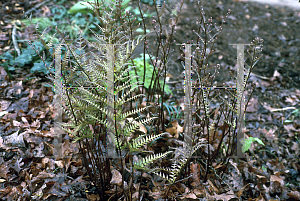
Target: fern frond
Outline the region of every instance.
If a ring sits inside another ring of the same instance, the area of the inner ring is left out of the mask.
[[[224,98],[220,96],[220,97],[222,100],[226,105],[227,106],[228,106],[231,111],[236,112],[236,110],[235,107],[234,109],[232,105],[228,103],[228,101],[224,99]],[[236,98],[237,98],[237,97],[236,96]]]
[[[137,95],[136,95],[125,100],[125,98],[124,100],[125,96],[123,96],[119,98],[115,101],[116,106],[118,107],[123,104],[130,101],[139,98],[137,97],[146,96],[143,94],[139,94]],[[129,116],[127,115],[123,115],[122,119],[124,116]]]
[[[170,179],[168,175],[167,175],[162,172],[158,172],[160,173],[153,172],[153,173],[162,178],[165,179],[170,183],[172,183],[172,180]]]
[[[123,119],[127,118],[129,116],[140,113],[145,110],[146,110],[148,106],[146,107],[137,109],[131,110],[133,111],[128,111],[128,112],[121,115],[120,118]],[[143,95],[142,93],[141,95]]]
[[[133,131],[140,126],[135,124],[134,124],[132,125],[127,125],[125,129],[124,127],[122,133],[124,136],[130,136]]]
[[[133,140],[132,144],[132,148],[137,149],[150,142],[151,142],[156,139],[162,136],[163,135],[167,134],[165,133],[160,133],[162,134],[152,135],[154,136],[146,135],[142,135],[146,137],[144,139],[144,137],[136,139]]]
[[[137,169],[141,169],[149,171],[150,169],[146,167],[148,165],[154,161],[165,157],[168,154],[172,152],[173,151],[167,151],[169,152],[155,154],[151,155],[148,156],[134,163],[134,168]]]
[[[142,86],[143,85],[139,85],[135,87],[131,87],[135,84],[137,84],[137,82],[134,83],[130,84],[129,84],[125,86],[126,85],[121,86],[120,85],[118,89],[116,89],[116,93],[121,92],[119,91],[123,91],[127,88],[132,88],[128,91],[126,92],[128,93],[121,95],[123,96],[119,98],[123,99],[128,96],[131,92],[135,90],[135,88],[140,87],[138,86]],[[127,103],[127,100],[126,101]]]
[[[113,130],[115,126],[114,124],[111,124],[111,122],[107,122],[107,119],[104,120],[104,121],[101,119],[100,119],[97,117],[93,115],[89,114],[87,114],[87,116],[93,119],[95,119],[95,120],[103,125],[106,125],[107,128],[111,130]]]
[[[60,128],[68,133],[73,135],[73,130],[71,130],[68,128],[66,127],[71,127],[72,128],[76,127],[76,125],[72,123],[59,123],[58,126]]]
[[[107,110],[106,108],[102,108],[100,105],[96,104],[90,100],[84,100],[95,107],[104,114],[105,114],[112,119],[114,119],[114,114],[112,112],[108,111]]]
[[[107,98],[99,96],[100,95],[95,94],[88,90],[82,87],[77,88],[82,92],[82,95],[84,95],[84,99],[83,97],[82,100],[92,100],[96,102],[103,103],[107,102]]]
[[[185,166],[188,160],[200,147],[205,146],[206,139],[201,139],[197,144],[192,147],[189,147],[184,141],[184,147],[186,147],[186,149],[180,148],[182,147],[176,148],[172,148],[176,150],[175,153],[175,158],[173,159],[174,161],[171,166],[171,168],[160,168],[156,170],[153,172],[155,174],[162,177],[163,178],[169,180],[167,181],[173,184],[176,180],[183,167]],[[166,171],[170,174],[166,176],[166,175],[159,173],[159,174],[155,172],[160,170]]]

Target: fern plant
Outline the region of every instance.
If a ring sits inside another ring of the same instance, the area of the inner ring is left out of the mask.
[[[64,46],[68,49],[64,54],[61,67],[62,81],[64,88],[62,92],[62,107],[64,112],[68,117],[69,121],[61,123],[58,126],[72,136],[75,142],[79,142],[80,148],[83,155],[83,162],[91,179],[96,186],[100,195],[102,200],[107,200],[104,192],[109,189],[111,177],[110,169],[111,167],[110,162],[106,153],[110,151],[104,145],[108,139],[115,146],[121,164],[122,164],[123,150],[129,151],[130,161],[133,162],[132,153],[141,151],[141,147],[164,135],[165,133],[150,135],[146,134],[142,135],[135,139],[132,138],[134,131],[141,125],[148,123],[158,117],[151,117],[141,120],[137,114],[145,111],[148,107],[126,111],[124,107],[126,103],[133,102],[145,94],[131,95],[139,85],[131,81],[136,77],[129,74],[129,71],[136,66],[129,65],[132,53],[140,42],[144,39],[145,35],[132,39],[132,22],[128,16],[119,15],[122,1],[117,1],[117,3],[111,2],[107,5],[107,9],[98,9],[103,5],[97,2],[90,4],[101,23],[101,27],[95,24],[101,30],[101,34],[97,34],[92,30],[96,42],[92,43],[80,34],[75,41],[68,41],[62,32],[56,28],[57,32],[62,38],[61,43],[57,45],[56,50]],[[139,169],[147,166],[155,160],[160,159],[164,157],[172,151],[163,153],[153,154],[133,163],[133,168]],[[47,43],[43,40],[43,34],[40,38],[47,51],[53,47],[52,40]],[[134,117],[133,120],[139,123],[126,122],[129,117]],[[117,20],[111,17],[116,15],[120,16]],[[48,68],[53,74],[53,69]],[[53,58],[55,54],[49,54]],[[121,171],[123,171],[123,165],[121,165]],[[49,77],[55,82],[54,78]],[[124,183],[124,176],[122,183]]]
[[[197,85],[202,87],[196,97],[195,89],[192,97],[198,107],[193,116],[197,116],[196,123],[202,128],[197,132],[193,132],[193,136],[183,136],[190,138],[192,144],[186,144],[182,141],[183,147],[174,147],[175,153],[171,167],[164,167],[154,168],[149,166],[156,160],[161,159],[174,151],[169,151],[145,156],[141,154],[143,147],[148,144],[165,135],[164,108],[168,109],[163,102],[163,95],[165,86],[169,51],[157,51],[155,59],[150,59],[154,68],[148,91],[159,91],[158,102],[161,106],[158,111],[159,120],[156,124],[156,134],[152,134],[152,129],[138,136],[134,136],[136,129],[144,124],[148,124],[157,117],[153,115],[143,120],[139,117],[148,107],[126,110],[125,104],[133,102],[144,95],[138,94],[135,89],[140,86],[134,82],[136,77],[129,73],[134,69],[132,54],[138,45],[146,36],[146,27],[144,23],[144,36],[134,37],[133,33],[138,27],[133,28],[133,20],[126,14],[122,15],[122,1],[109,1],[105,8],[102,0],[102,4],[97,1],[93,3],[89,2],[101,25],[94,24],[101,30],[100,34],[93,32],[95,42],[91,42],[80,35],[76,41],[69,41],[60,30],[56,29],[62,39],[58,47],[66,46],[67,50],[64,55],[61,68],[62,80],[65,87],[62,94],[64,112],[69,118],[69,122],[59,124],[61,128],[70,134],[79,144],[83,157],[83,162],[91,179],[98,190],[101,200],[110,200],[111,196],[107,195],[107,191],[111,191],[113,186],[109,183],[112,179],[111,168],[117,160],[110,160],[107,155],[108,149],[104,144],[108,139],[116,147],[119,163],[115,167],[121,171],[123,192],[126,197],[124,183],[124,170],[129,159],[131,166],[130,171],[131,179],[134,178],[135,170],[148,171],[165,178],[169,183],[174,184],[181,174],[180,173],[188,163],[189,159],[197,152],[198,156],[202,154],[208,157],[206,164],[206,177],[211,161],[215,156],[210,154],[210,133],[214,139],[216,131],[213,125],[218,125],[221,115],[215,115],[212,121],[210,108],[210,91],[203,87],[211,84],[206,69],[210,54],[206,55],[209,31],[206,26],[207,21],[202,14],[199,31],[194,33],[198,36],[197,45],[203,42],[202,51],[198,51],[194,54],[192,64],[198,75]],[[232,118],[235,113],[234,107],[235,103],[222,102],[223,112],[225,117],[222,135],[215,153],[219,153],[220,147],[227,133],[225,124],[234,129],[236,125],[235,119]],[[158,20],[159,27],[156,31],[160,42],[157,49],[170,49],[174,28],[178,20],[179,13],[172,22],[166,39],[162,39],[162,23]],[[40,38],[48,53],[52,46],[52,39],[46,44],[42,34]],[[144,44],[144,71],[143,82],[146,82],[146,49]],[[217,33],[208,41],[214,43],[214,39],[221,29],[216,27]],[[148,93],[147,100],[154,100],[153,93]],[[132,179],[126,192],[131,193]],[[159,18],[164,10],[164,5],[161,12],[156,11]],[[158,82],[162,76],[164,79],[163,83]],[[240,90],[239,94],[245,89],[244,85]],[[207,150],[200,149],[207,145]],[[138,153],[141,159],[135,158]],[[204,36],[199,33],[204,30]],[[240,102],[240,97],[234,96]],[[53,53],[48,54],[54,58]],[[180,7],[184,4],[182,0]],[[116,196],[118,191],[116,185]],[[53,73],[53,69],[48,70]],[[243,81],[246,86],[247,81]]]

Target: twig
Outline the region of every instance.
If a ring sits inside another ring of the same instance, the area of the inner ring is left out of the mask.
[[[168,84],[181,83],[183,81],[172,81],[170,82],[165,82]]]
[[[16,36],[16,27],[17,29],[16,21],[14,21],[13,24],[14,24],[12,32],[12,39],[14,47],[14,48],[16,51],[19,57],[20,55],[20,50],[17,43]]]
[[[35,10],[44,4],[50,2],[50,0],[46,0],[40,3],[35,5],[35,6],[24,13],[25,17],[27,15],[34,10]]]

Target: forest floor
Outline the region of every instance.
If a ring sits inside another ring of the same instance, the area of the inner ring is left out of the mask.
[[[254,2],[231,0],[201,1],[206,17],[212,17],[218,26],[230,8],[231,13],[226,20],[214,46],[215,53],[211,56],[210,65],[221,64],[220,76],[216,76],[216,86],[232,82],[230,72],[234,72],[236,65],[236,46],[229,45],[240,43],[248,44],[258,37],[264,39],[263,56],[256,65],[252,73],[249,83],[255,83],[256,87],[248,106],[245,117],[246,137],[260,138],[265,146],[253,143],[245,159],[232,160],[225,170],[217,164],[213,165],[216,171],[221,170],[222,174],[222,180],[212,179],[202,184],[190,192],[185,192],[185,184],[179,184],[170,196],[170,200],[235,200],[239,198],[243,200],[300,200],[300,140],[298,136],[300,132],[300,43],[300,11],[285,7],[278,7],[265,5]],[[50,88],[42,86],[45,79],[31,74],[29,68],[17,68],[12,74],[13,78],[9,80],[4,68],[0,62],[0,112],[8,111],[0,120],[0,184],[0,200],[58,200],[98,200],[95,189],[90,183],[82,163],[78,147],[67,135],[63,139],[63,148],[68,157],[57,161],[53,160],[53,128],[54,109],[52,103],[54,93]],[[1,10],[0,27],[0,55],[15,48],[11,41],[13,24],[10,22],[14,19],[23,19],[22,11],[32,8],[43,1],[34,1],[29,4],[22,0],[16,1],[0,1]],[[192,31],[197,29],[196,19],[200,15],[194,3],[183,5],[182,15],[174,36],[176,43],[184,43],[197,37]],[[174,63],[173,68],[169,70],[170,77],[169,84],[174,93],[168,100],[181,104],[183,100],[183,68],[181,64],[182,59],[179,47],[174,45],[173,59]],[[151,191],[156,182],[153,181],[148,187],[144,200],[162,200],[162,191]],[[42,11],[46,12],[54,4],[49,1],[38,8],[36,15],[42,15]],[[230,189],[225,190],[224,182],[229,185]],[[24,81],[28,77],[36,77],[28,81]],[[191,166],[198,168],[196,164],[191,163]],[[184,193],[179,196],[178,189]],[[202,195],[205,188],[206,196]],[[213,172],[211,178],[215,178]],[[249,92],[245,91],[247,97]]]

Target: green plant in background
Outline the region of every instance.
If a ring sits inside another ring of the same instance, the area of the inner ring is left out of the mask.
[[[30,24],[30,20],[29,19],[25,19],[21,20],[22,24],[23,22],[25,26],[30,26],[31,24],[31,23],[36,24],[39,24],[39,28],[42,30],[44,30],[48,27],[51,27],[57,25],[56,23],[49,18],[45,17],[36,17],[38,18],[33,18],[32,17],[31,22]]]
[[[184,111],[180,110],[180,106],[177,106],[177,109],[174,105],[177,103],[173,102],[169,103],[171,104],[167,104],[165,101],[163,104],[165,108],[166,108],[168,112],[168,116],[170,117],[170,122],[174,121],[172,120],[178,120],[176,121],[180,122],[180,119],[183,114],[183,112]]]
[[[35,29],[38,33],[42,34],[41,37],[44,43],[59,44],[59,39],[55,37],[55,26],[70,36],[70,39],[74,39],[78,35],[74,34],[80,32],[83,28],[83,35],[92,40],[89,36],[91,32],[90,29],[95,29],[96,27],[93,23],[99,23],[98,19],[89,13],[88,12],[87,17],[79,13],[72,15],[67,14],[67,10],[62,6],[51,8],[51,10],[54,15],[52,18],[42,17],[32,18],[20,20],[26,27],[36,23]],[[11,80],[12,79],[11,72],[15,71],[17,67],[22,68],[26,66],[32,66],[29,73],[38,74],[42,73],[45,75],[49,74],[49,70],[45,67],[50,65],[53,60],[48,57],[45,61],[42,61],[38,55],[40,53],[45,50],[45,47],[48,49],[51,54],[53,54],[53,47],[45,46],[40,42],[36,41],[32,44],[28,44],[26,48],[21,50],[21,54],[18,56],[13,56],[15,53],[5,52],[0,58],[5,61],[2,63]],[[62,47],[62,52],[66,51],[66,47]],[[17,42],[23,42],[25,41],[19,40]]]
[[[154,3],[155,1],[155,4],[161,6],[162,5],[164,1],[165,1],[167,4],[169,0],[141,0],[140,1],[145,4],[149,4],[150,6],[154,5]]]
[[[45,63],[41,61],[39,55],[44,49],[44,47],[41,42],[35,41],[35,42],[27,46],[27,48],[22,50],[20,55],[14,59],[14,57],[10,54],[12,53],[7,52],[0,56],[0,60],[1,59],[5,60],[5,62],[1,64],[7,69],[7,72],[11,71],[15,71],[16,66],[21,67],[23,67],[27,65],[32,65],[33,63],[33,66],[30,71],[32,73],[41,73],[48,74],[49,72],[45,66],[46,62],[46,65],[50,65],[52,61],[48,59],[49,60],[45,60],[45,62]],[[36,51],[31,47],[33,46],[37,51]]]
[[[90,29],[97,31],[96,27],[93,23],[99,24],[100,22],[96,17],[89,13],[88,12],[86,16],[79,12],[72,14],[68,14],[67,9],[62,6],[58,6],[60,7],[55,7],[51,9],[51,10],[54,15],[53,17],[47,18],[46,17],[32,18],[30,23],[30,19],[21,20],[22,23],[27,26],[38,23],[38,32],[41,33],[40,30],[44,30],[43,36],[45,41],[52,36],[55,32],[55,28],[56,26],[65,33],[69,35],[70,39],[75,39],[77,35],[76,34],[83,30],[83,36],[88,37],[91,35]],[[54,42],[58,43],[57,37]],[[47,32],[45,31],[46,27],[48,30]]]
[[[39,17],[27,19],[20,20],[26,27],[34,24],[38,25],[35,28],[38,33],[42,34],[41,36],[45,43],[51,42],[51,44],[59,44],[59,39],[54,36],[56,26],[70,37],[71,40],[76,38],[76,34],[83,30],[82,35],[91,41],[97,41],[93,38],[89,36],[92,34],[91,29],[98,33],[101,32],[96,26],[95,24],[101,24],[97,17],[91,14],[94,11],[90,9],[90,4],[87,2],[92,2],[95,0],[89,0],[87,1],[81,1],[75,4],[72,8],[67,11],[66,8],[61,5],[57,7],[51,8],[51,10],[54,16],[49,18],[47,17]],[[49,66],[52,62],[49,58],[44,62],[37,56],[36,52],[32,49],[30,45],[27,45],[27,48],[23,49],[20,56],[14,56],[10,52],[6,52],[0,56],[0,60],[4,60],[2,64],[10,79],[12,79],[11,72],[15,70],[16,67],[23,67],[26,65],[32,65],[30,72],[36,74],[42,73],[45,74],[49,74],[49,72],[45,66],[45,65]],[[123,14],[127,11],[129,11],[133,8],[127,4],[131,1],[127,0],[121,4],[122,8],[126,8]],[[39,45],[37,50],[42,51],[44,50],[44,46],[40,42],[36,42],[32,45]],[[131,10],[136,15],[140,14],[138,8]],[[149,17],[154,15],[145,13],[143,17]],[[140,27],[135,31],[140,32],[144,32]],[[49,51],[53,54],[53,49],[49,47]],[[106,4],[112,0],[105,0]],[[140,16],[137,21],[141,21]],[[18,40],[18,42],[23,42],[25,41]],[[63,46],[63,52],[66,50]],[[147,33],[150,32],[147,28]]]
[[[253,142],[257,142],[262,145],[265,146],[265,144],[258,138],[249,137],[249,138],[244,140],[244,143],[242,147],[242,150],[244,153],[250,149],[251,145]]]
[[[147,89],[149,89],[152,77],[154,66],[149,63],[150,59],[149,55],[147,54],[145,55],[146,63],[146,72],[144,86]],[[144,58],[142,53],[141,56],[137,58],[133,59],[135,66],[136,66],[137,74],[140,78],[142,78],[144,74]],[[166,83],[165,88],[165,92],[168,94],[173,94],[168,85]],[[132,76],[136,75],[135,74],[135,71],[132,70],[128,73]],[[162,86],[163,84],[163,80],[159,80],[160,85]],[[130,82],[132,83],[137,82],[137,80],[135,79]],[[154,82],[153,80],[152,83],[151,88],[153,88]],[[135,87],[138,85],[136,84],[132,85]],[[155,74],[153,79],[154,80],[155,78]]]
[[[266,172],[267,172],[267,169],[263,164],[262,169],[263,170]]]
[[[133,17],[137,17],[136,18],[139,23],[142,23],[142,17],[140,15],[140,11],[138,7],[137,7],[133,9],[133,7],[131,6],[127,6],[129,7],[126,7],[125,11],[129,11],[129,12],[133,13]],[[149,13],[148,10],[144,13],[143,14],[143,18],[150,18],[156,15],[154,14],[156,13]],[[144,33],[144,30],[141,28],[139,28],[135,31],[139,33]],[[148,29],[146,29],[146,33],[148,33],[151,31]]]
[[[8,52],[6,52],[2,55],[0,55],[0,60],[3,60],[1,64],[4,68],[9,77],[9,79],[12,79],[12,75],[11,75],[10,71],[14,71],[16,69],[13,67],[14,61],[14,57]]]
[[[136,16],[137,16],[137,20],[140,24],[142,21],[142,17],[140,17],[140,12],[138,7],[137,6],[134,10],[132,7],[133,6],[128,6],[125,11],[128,11],[133,13],[135,17]],[[148,11],[144,13],[143,12],[143,17],[145,18],[149,18],[155,15],[155,13],[149,13]],[[142,28],[138,28],[137,30],[136,28],[136,32],[140,33],[144,33],[144,30]],[[148,33],[151,31],[148,29],[146,29],[146,33]]]
[[[83,0],[85,1],[80,1],[78,2],[68,10],[69,15],[70,14],[79,13],[87,14],[88,13],[94,13],[92,6],[89,2],[93,3],[95,1],[93,0]],[[110,3],[114,3],[117,1],[115,0],[99,0],[99,4],[100,3],[103,5],[108,5]],[[132,0],[123,0],[121,4],[121,8],[122,10],[128,6],[128,3]],[[101,7],[100,9],[105,9],[105,7]],[[125,14],[124,12],[121,14]],[[113,5],[111,6],[116,6],[114,5]]]
[[[90,15],[94,13],[91,6],[92,5],[88,2],[94,2],[94,0],[87,0],[83,1],[80,1],[78,2],[68,10],[68,14],[77,14],[75,15],[82,14],[88,14]],[[131,0],[122,1],[121,8],[125,10],[122,13],[123,16],[128,11],[133,13],[135,17],[136,16],[137,16],[137,20],[138,22],[142,22],[142,18],[140,16],[139,18],[140,12],[138,7],[137,7],[133,9],[132,6],[128,6],[128,5]],[[154,13],[149,13],[147,12],[143,14],[143,17],[146,18],[154,16]],[[135,31],[137,32],[142,33],[145,31],[141,28],[139,28]],[[108,2],[113,0],[102,0],[106,5],[107,3]],[[147,29],[146,32],[148,33],[151,31]],[[83,23],[86,24],[86,22]],[[102,9],[104,9],[103,7]],[[90,19],[92,19],[91,17]]]

